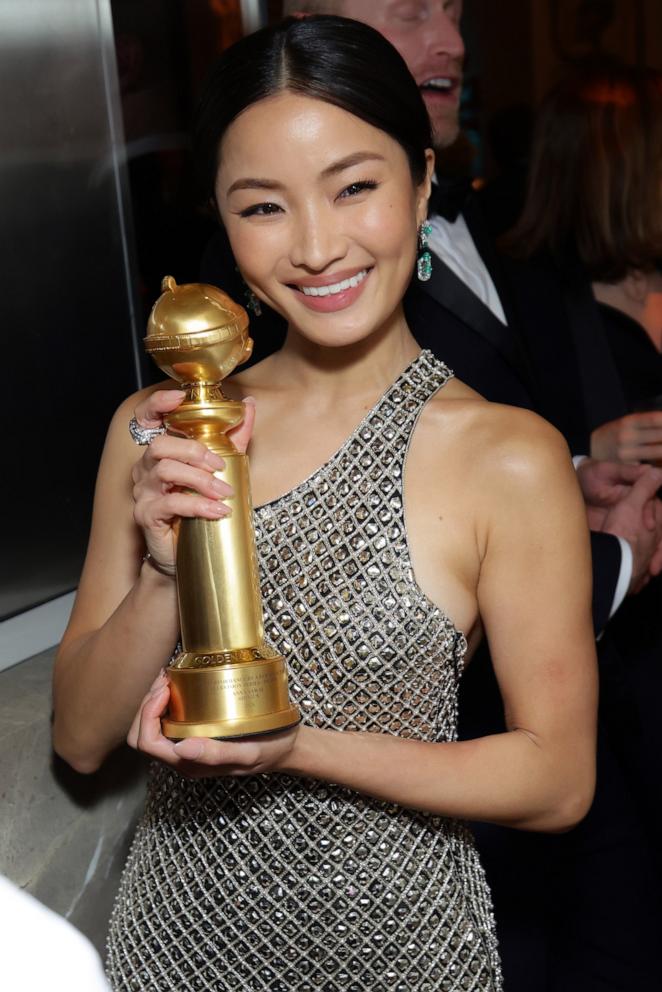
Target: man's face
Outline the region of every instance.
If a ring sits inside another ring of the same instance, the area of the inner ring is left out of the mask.
[[[464,43],[458,30],[463,0],[343,0],[337,13],[364,22],[382,33],[402,55],[421,90],[432,123],[436,147],[443,148],[452,143],[457,136],[459,128],[458,116],[464,54]]]

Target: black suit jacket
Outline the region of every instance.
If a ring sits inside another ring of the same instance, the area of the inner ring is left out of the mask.
[[[611,352],[589,281],[577,264],[565,276],[558,272],[550,260],[542,257],[525,263],[503,257],[502,263],[509,282],[515,318],[522,330],[527,350],[532,357],[532,366],[537,370],[548,369],[547,375],[535,375],[533,390],[537,410],[566,436],[574,453],[589,453],[590,435],[594,427],[627,414],[628,408],[620,376]]]

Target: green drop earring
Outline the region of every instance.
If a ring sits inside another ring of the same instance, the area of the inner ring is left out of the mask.
[[[417,274],[419,281],[428,281],[432,273],[432,256],[428,248],[428,241],[429,237],[432,232],[432,226],[427,220],[420,225],[418,233],[418,243]]]

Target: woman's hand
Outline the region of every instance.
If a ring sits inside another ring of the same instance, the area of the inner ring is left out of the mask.
[[[133,467],[132,473],[135,522],[143,529],[147,549],[159,569],[174,574],[176,522],[182,517],[197,517],[213,520],[229,515],[231,510],[223,500],[233,495],[233,489],[218,476],[226,464],[222,458],[197,441],[165,434],[155,438],[147,447],[143,456]],[[186,395],[181,390],[157,390],[136,406],[135,417],[140,427],[157,427],[163,425],[164,417],[178,407]],[[245,451],[251,436],[255,413],[254,401],[248,397],[245,402],[245,418],[230,435],[239,451]]]
[[[594,430],[591,436],[591,457],[608,461],[639,462],[643,461],[662,465],[662,410],[653,410],[648,412],[633,413],[604,424]]]
[[[188,738],[176,743],[162,736],[160,720],[166,710],[169,698],[169,687],[166,674],[161,672],[143,701],[127,737],[129,745],[171,767],[187,778],[198,778],[232,776],[245,776],[285,770],[285,764],[293,748],[299,732],[299,726],[276,733],[234,741],[221,741],[204,738]]]

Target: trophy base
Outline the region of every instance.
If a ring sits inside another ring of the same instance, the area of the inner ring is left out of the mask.
[[[231,739],[275,732],[295,726],[301,719],[299,710],[289,702],[285,660],[271,651],[272,657],[214,664],[214,655],[206,656],[211,660],[207,667],[199,668],[186,667],[187,655],[179,655],[168,669],[171,694],[168,714],[162,719],[163,736],[176,740],[192,737],[206,737],[220,739]],[[236,654],[245,657],[245,650]],[[226,653],[218,657],[228,658]]]
[[[300,711],[295,707],[290,707],[289,711],[270,715],[263,718],[252,718],[247,720],[225,721],[206,723],[190,723],[174,721],[166,717],[162,721],[163,735],[172,740],[180,740],[190,737],[202,737],[220,740],[229,740],[275,733],[296,726],[301,720]]]

